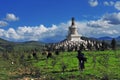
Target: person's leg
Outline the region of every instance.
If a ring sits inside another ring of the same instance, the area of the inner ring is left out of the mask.
[[[79,60],[79,70],[81,70],[81,62]]]
[[[81,61],[81,69],[83,72],[84,66],[84,61]]]
[[[84,62],[80,61],[80,69],[82,72],[83,68],[83,63]]]

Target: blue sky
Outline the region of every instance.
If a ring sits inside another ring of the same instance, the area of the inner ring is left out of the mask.
[[[27,41],[31,40],[42,41],[50,41],[48,42],[59,41],[65,39],[66,36],[68,31],[68,27],[69,27],[71,23],[70,21],[71,17],[75,17],[76,23],[76,24],[78,27],[78,31],[81,35],[89,37],[99,37],[106,36],[115,37],[120,36],[120,29],[119,31],[120,23],[120,1],[118,0],[0,0],[0,38],[3,38],[7,40],[14,41]]]

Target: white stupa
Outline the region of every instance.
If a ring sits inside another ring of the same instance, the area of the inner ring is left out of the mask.
[[[72,22],[70,27],[69,28],[67,38],[62,41],[59,42],[51,45],[50,48],[53,47],[53,51],[54,49],[57,50],[61,50],[66,51],[77,50],[75,51],[82,49],[86,50],[97,49],[97,50],[101,49],[102,45],[102,43],[98,41],[94,40],[90,40],[89,38],[84,39],[86,38],[82,39],[81,40],[82,35],[79,34],[77,30],[77,26],[75,24],[74,18],[72,18]]]
[[[77,30],[77,26],[75,25],[74,18],[72,18],[72,23],[70,27],[69,28],[67,39],[69,41],[84,41],[81,39],[81,35],[79,35]]]

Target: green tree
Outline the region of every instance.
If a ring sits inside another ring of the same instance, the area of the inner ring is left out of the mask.
[[[116,41],[114,37],[111,42],[112,51],[113,50],[117,49],[116,48]]]

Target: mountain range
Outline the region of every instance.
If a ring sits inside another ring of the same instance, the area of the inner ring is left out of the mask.
[[[103,36],[105,37],[96,38],[99,40],[112,40],[114,38],[107,36]],[[114,39],[119,40],[120,40],[120,36],[119,36]]]
[[[19,51],[20,50],[25,51],[29,51],[35,49],[41,50],[42,48],[45,44],[45,43],[37,41],[33,41],[19,42],[13,42],[5,40],[0,38],[0,52],[7,51],[11,52],[11,51],[15,50],[13,51]]]

